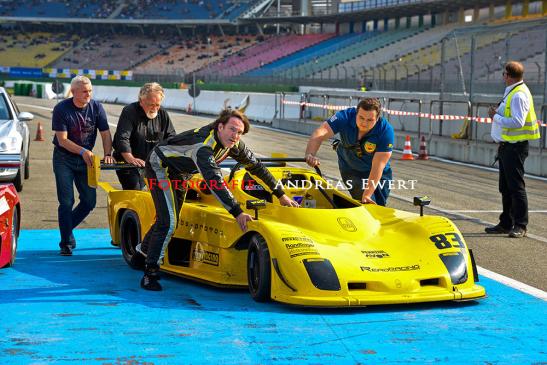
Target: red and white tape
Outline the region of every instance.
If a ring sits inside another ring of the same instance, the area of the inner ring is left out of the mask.
[[[403,116],[413,116],[417,117],[430,119],[435,120],[461,120],[468,119],[480,123],[492,123],[491,118],[487,117],[470,116],[450,115],[443,115],[419,112],[411,112],[407,111],[391,110],[383,108],[383,112],[390,115]],[[351,107],[350,106],[332,105],[327,105],[315,103],[302,102],[286,100],[282,100],[283,104],[290,105],[295,105],[325,109],[330,110],[343,110]],[[547,124],[540,120],[537,121],[540,126],[547,127]]]

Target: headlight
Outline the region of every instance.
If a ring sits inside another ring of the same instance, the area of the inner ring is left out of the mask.
[[[1,141],[0,142],[0,152],[13,153],[19,153],[21,149],[20,146],[20,142],[21,138],[15,137],[16,136],[12,137],[9,137],[5,138]]]

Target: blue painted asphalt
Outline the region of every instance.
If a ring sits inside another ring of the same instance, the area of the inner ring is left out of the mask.
[[[296,308],[276,303],[260,304],[254,302],[245,290],[222,290],[170,276],[162,278],[163,292],[152,293],[141,290],[138,284],[141,274],[125,265],[119,249],[110,246],[109,232],[103,229],[76,230],[78,246],[72,257],[59,257],[57,245],[59,238],[57,230],[28,230],[21,233],[18,257],[14,267],[0,270],[0,364],[48,364],[52,363],[121,364],[375,364],[397,363],[534,364],[547,362],[547,346],[545,332],[547,321],[547,303],[488,279],[480,279],[489,294],[488,298],[478,302],[372,307],[357,309],[320,310]]]

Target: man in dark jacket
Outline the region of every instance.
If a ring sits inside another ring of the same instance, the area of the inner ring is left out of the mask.
[[[298,207],[297,203],[288,197],[278,185],[276,180],[239,138],[249,130],[249,122],[246,116],[237,110],[228,109],[223,111],[215,122],[201,128],[184,132],[158,144],[152,151],[146,161],[145,173],[156,210],[156,220],[141,244],[137,246],[138,253],[146,256],[144,275],[140,284],[144,289],[157,291],[163,289],[159,283],[159,267],[165,250],[176,228],[180,206],[179,202],[176,198],[175,184],[169,184],[169,189],[161,189],[159,182],[182,176],[187,181],[193,174],[200,173],[212,194],[221,202],[224,207],[236,220],[243,232],[247,231],[247,223],[253,218],[243,211],[223,182],[222,174],[218,164],[229,156],[243,164],[246,169],[265,183],[284,206]],[[158,182],[155,186],[152,182]]]
[[[138,167],[144,167],[146,158],[156,144],[176,134],[172,123],[166,110],[160,107],[164,97],[164,89],[157,83],[147,83],[139,91],[139,101],[128,105],[123,109],[119,119],[113,143],[114,151],[114,158],[118,161],[123,161]],[[138,169],[125,169],[116,171],[121,184],[124,190],[142,190],[145,185]]]

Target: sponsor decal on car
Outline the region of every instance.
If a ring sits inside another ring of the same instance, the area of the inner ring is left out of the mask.
[[[208,251],[203,249],[202,245],[198,242],[197,241],[195,248],[193,252],[193,258],[192,256],[193,261],[201,262],[207,264],[215,266],[219,266],[219,254],[214,252]]]
[[[357,228],[349,218],[345,217],[338,217],[337,220],[340,226],[345,230],[350,232],[354,232],[357,231]]]
[[[367,258],[380,258],[390,257],[390,255],[386,252],[382,250],[372,250],[370,251],[361,251],[365,256]]]
[[[378,272],[391,272],[410,271],[419,270],[420,266],[417,264],[413,265],[407,266],[394,267],[380,268],[376,268],[365,266],[361,266],[361,271]]]
[[[179,226],[182,227],[187,227],[190,229],[199,230],[210,233],[217,234],[220,236],[224,236],[224,234],[223,230],[213,226],[205,225],[202,223],[195,223],[187,221],[181,219]]]
[[[289,236],[287,237],[282,237],[281,239],[285,246],[288,251],[291,258],[302,256],[319,255],[319,253],[315,246],[314,241],[308,237],[302,236]]]

